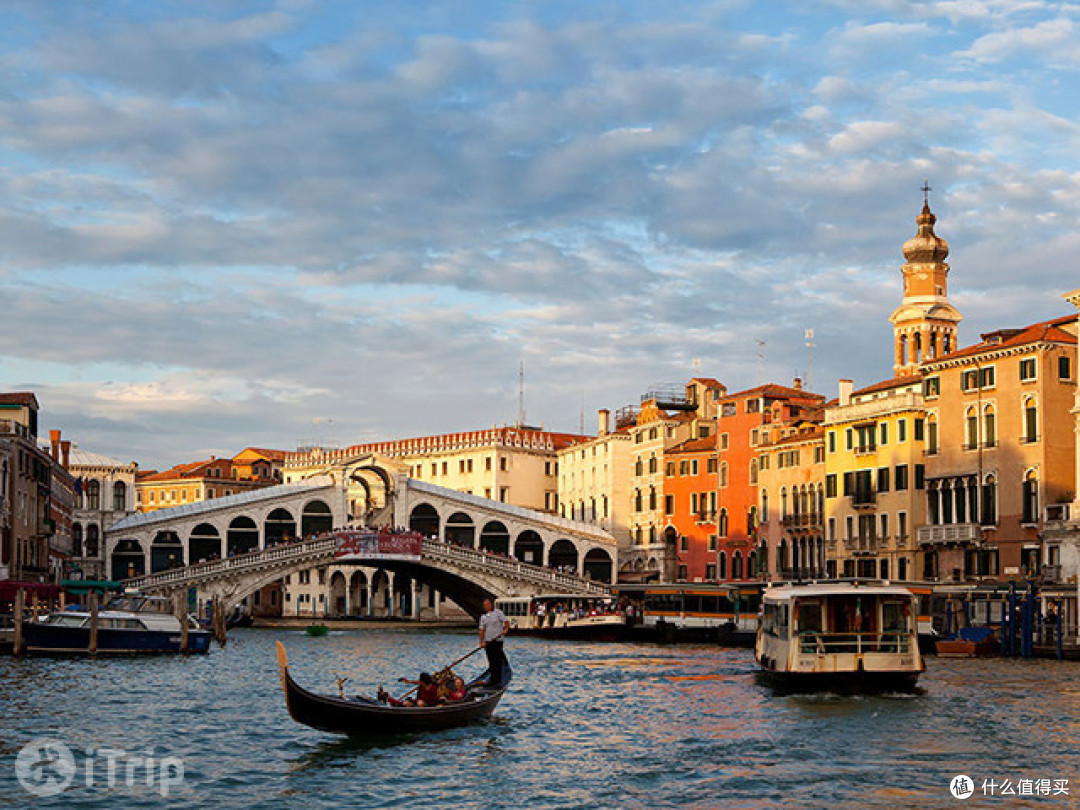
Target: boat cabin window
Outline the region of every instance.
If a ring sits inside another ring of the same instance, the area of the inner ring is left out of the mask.
[[[682,610],[682,595],[679,593],[650,593],[645,596],[644,610],[649,613],[680,613]]]
[[[507,617],[516,617],[529,615],[530,609],[530,599],[508,599],[506,600],[497,600],[495,604]]]
[[[910,633],[911,627],[911,606],[909,602],[903,601],[885,601],[882,605],[882,615],[883,631],[888,632],[895,632]]]
[[[788,612],[789,608],[787,604],[783,604],[765,603],[762,616],[762,628],[764,633],[774,636],[786,637],[788,630]]]
[[[802,632],[821,632],[823,628],[822,621],[822,604],[818,601],[799,601],[797,604],[797,631]]]
[[[89,618],[84,615],[62,614],[54,614],[46,619],[44,623],[65,627],[80,627],[89,622]]]

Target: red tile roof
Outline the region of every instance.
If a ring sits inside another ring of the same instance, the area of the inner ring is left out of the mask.
[[[1001,349],[1042,342],[1051,342],[1069,344],[1077,344],[1077,337],[1064,330],[1063,326],[1077,321],[1076,314],[1030,325],[1020,329],[1002,329],[981,334],[982,342],[927,362],[923,365],[931,365],[935,363],[964,358]]]
[[[889,390],[915,384],[920,383],[922,378],[921,374],[906,375],[879,382],[861,389],[852,392],[852,396],[855,396]]]

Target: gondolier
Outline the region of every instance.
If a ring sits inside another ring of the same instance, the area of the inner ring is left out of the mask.
[[[492,687],[501,686],[506,659],[503,649],[503,640],[510,627],[509,621],[501,610],[493,607],[493,602],[489,597],[483,601],[484,612],[479,621],[479,646],[484,649],[487,656],[489,667],[489,675],[488,684]]]

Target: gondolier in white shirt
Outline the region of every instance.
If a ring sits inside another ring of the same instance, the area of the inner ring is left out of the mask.
[[[503,640],[510,627],[509,621],[501,610],[494,608],[491,598],[486,598],[483,603],[484,612],[479,621],[479,646],[484,649],[487,656],[489,669],[488,686],[497,687],[501,685],[504,665],[506,661],[503,649]]]

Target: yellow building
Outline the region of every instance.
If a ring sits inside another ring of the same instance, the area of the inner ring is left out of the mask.
[[[590,438],[586,436],[551,432],[529,426],[513,426],[355,445],[339,450],[316,449],[287,454],[284,469],[285,483],[300,479],[331,464],[371,455],[393,460],[411,477],[450,489],[520,507],[556,514],[558,510],[557,456],[560,450]],[[351,514],[360,520],[372,505],[366,504],[366,493],[357,488],[350,490]]]
[[[918,577],[913,530],[923,522],[925,512],[923,451],[925,435],[921,377],[908,375],[855,391],[850,380],[841,380],[839,399],[825,411],[825,530],[826,566],[829,576],[866,577],[907,580]]]
[[[558,492],[559,512],[561,517],[593,524],[611,533],[616,539],[620,552],[630,546],[629,497],[631,435],[627,426],[612,430],[610,410],[600,410],[598,436],[560,450],[557,454],[558,464]]]
[[[208,460],[181,464],[163,472],[153,471],[140,472],[135,480],[136,508],[143,513],[236,494],[281,483],[281,465],[286,454],[282,451],[247,448],[232,459],[212,457]]]
[[[978,344],[922,366],[927,414],[927,526],[919,530],[918,540],[925,553],[925,576],[939,580],[1003,579],[1036,575],[1042,564],[1059,564],[1059,548],[1041,548],[1044,505],[1071,502],[1076,492],[1076,430],[1072,412],[1076,390],[1077,314],[1016,329],[1004,329],[982,335]]]
[[[759,446],[758,465],[759,522],[758,533],[758,576],[763,579],[825,576],[825,431],[819,422],[804,417],[797,420],[773,422],[765,432],[765,438]],[[815,419],[820,420],[822,412],[818,411]]]

